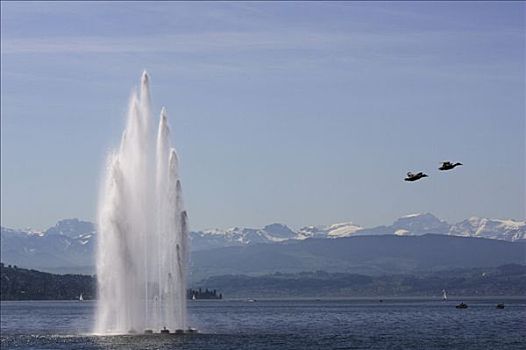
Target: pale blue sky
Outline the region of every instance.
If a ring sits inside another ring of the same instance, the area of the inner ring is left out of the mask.
[[[106,152],[120,140],[128,96],[144,68],[151,72],[153,102],[156,110],[166,104],[181,157],[184,192],[193,228],[265,225],[276,221],[295,226],[351,221],[366,226],[389,223],[399,216],[415,212],[431,212],[453,223],[471,215],[505,218],[525,219],[525,4],[520,2],[317,3],[313,2],[258,3],[226,2],[201,3],[75,2],[35,3],[1,2],[2,163],[2,226],[45,228],[62,218],[94,219],[101,169]],[[404,183],[403,176],[409,171],[425,170],[431,176],[417,183]],[[441,160],[461,161],[466,165],[449,173],[437,172]]]

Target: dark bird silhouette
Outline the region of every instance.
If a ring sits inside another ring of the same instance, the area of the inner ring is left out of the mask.
[[[424,177],[428,177],[428,175],[427,175],[422,172],[420,172],[416,174],[409,172],[408,171],[407,176],[404,180],[407,181],[415,181],[420,179]]]
[[[442,166],[438,169],[443,171],[446,170],[450,170],[455,168],[456,166],[463,165],[463,164],[458,162],[453,164],[454,163],[452,163],[448,161],[444,161],[446,162],[442,162]]]

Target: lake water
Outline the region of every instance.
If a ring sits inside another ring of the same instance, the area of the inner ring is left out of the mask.
[[[133,335],[100,337],[89,335],[93,323],[94,302],[42,301],[1,303],[1,349],[257,349],[493,349],[524,349],[526,345],[526,299],[464,299],[470,308],[462,310],[454,307],[459,301],[415,300],[356,300],[258,300],[254,302],[221,300],[215,301],[189,301],[189,314],[191,325],[201,330],[201,334],[175,335]],[[496,309],[495,305],[500,302],[506,303],[505,309]]]

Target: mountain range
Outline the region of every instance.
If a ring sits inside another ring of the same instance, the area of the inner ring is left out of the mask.
[[[30,229],[18,230],[1,227],[1,256],[2,262],[29,268],[38,268],[42,267],[45,271],[56,272],[81,273],[93,273],[96,229],[92,223],[75,219],[60,220],[56,225],[44,231],[35,231]]]
[[[241,246],[259,243],[271,243],[289,240],[302,240],[310,238],[338,238],[354,236],[385,235],[411,236],[416,235],[423,235],[429,233],[459,236],[495,239],[514,241],[526,240],[526,221],[507,220],[472,217],[455,224],[450,224],[429,213],[423,214],[413,214],[402,217],[389,226],[379,226],[371,228],[362,227],[351,222],[339,223],[330,225],[306,226],[294,231],[285,225],[281,224],[272,224],[259,229],[236,227],[225,230],[216,229],[191,232],[192,250],[196,251],[229,246]]]
[[[484,238],[514,242],[526,241],[526,221],[491,219],[473,217],[452,225],[428,213],[408,215],[398,219],[392,225],[364,228],[351,222],[320,226],[306,226],[295,231],[285,225],[276,223],[260,228],[250,228],[236,227],[224,230],[216,229],[190,232],[191,248],[198,262],[201,251],[211,256],[217,251],[225,253],[221,248],[234,247],[246,247],[264,244],[290,243],[317,240],[331,240],[348,237],[389,235],[390,236],[418,236],[430,233],[443,235]],[[1,228],[1,256],[4,263],[54,272],[83,273],[93,273],[96,229],[93,223],[76,219],[60,220],[55,226],[43,231],[37,231],[29,229],[19,229]]]

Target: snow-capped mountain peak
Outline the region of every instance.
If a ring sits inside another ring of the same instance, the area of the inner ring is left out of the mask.
[[[491,219],[475,217],[472,217],[463,221],[451,226],[449,234],[454,235],[476,237],[496,239],[502,239],[511,241],[522,240],[526,240],[526,221],[519,221],[508,219],[503,220],[501,219]]]
[[[352,235],[358,232],[364,228],[351,222],[344,222],[335,224],[323,226],[307,226],[303,227],[298,231],[296,239],[319,238],[330,238],[347,237]]]
[[[344,223],[340,223],[331,225],[327,227],[327,236],[330,237],[346,237],[350,236],[363,229],[361,226],[356,225],[351,222],[348,222]]]
[[[287,226],[279,223],[272,223],[274,224],[267,225],[261,230],[265,233],[267,238],[274,241],[279,241],[296,238],[296,233]]]
[[[437,233],[444,233],[448,232],[450,225],[446,222],[429,213],[421,214],[413,214],[402,217],[395,221],[392,226],[395,232],[401,230],[409,231],[407,234],[414,234]]]
[[[418,213],[414,213],[412,214],[408,214],[401,217],[402,219],[407,218],[414,218],[426,215],[430,215],[431,214]]]
[[[217,247],[221,247],[262,243],[279,242],[296,238],[297,234],[287,226],[279,223],[274,223],[259,229],[251,228],[234,227],[225,230],[217,229],[209,229],[201,231],[195,231],[190,233],[190,237],[192,249],[197,250],[207,249]]]
[[[91,234],[95,233],[95,227],[93,223],[86,221],[82,221],[76,218],[72,219],[65,219],[60,221],[54,226],[45,231],[45,235],[62,235],[66,236],[70,238],[78,238],[86,234]]]
[[[395,231],[394,234],[398,236],[406,236],[411,234],[411,232],[405,229],[399,229]]]

